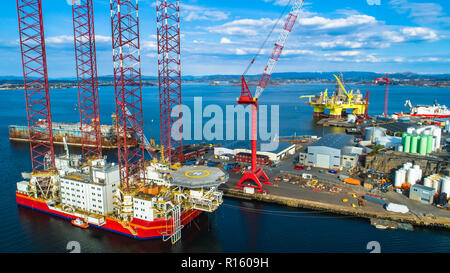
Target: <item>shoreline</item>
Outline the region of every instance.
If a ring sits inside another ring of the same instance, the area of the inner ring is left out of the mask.
[[[270,194],[248,194],[241,191],[227,188],[222,189],[224,196],[229,198],[252,201],[252,200],[295,208],[302,208],[317,211],[324,211],[341,215],[352,216],[359,218],[369,219],[373,218],[389,220],[411,224],[414,226],[441,228],[450,229],[450,218],[438,217],[439,216],[429,217],[420,217],[411,212],[406,214],[386,212],[382,213],[383,212],[372,211],[357,207],[357,208],[341,206],[333,204],[307,200],[303,199]]]

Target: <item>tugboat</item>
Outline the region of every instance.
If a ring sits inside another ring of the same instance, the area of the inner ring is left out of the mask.
[[[72,219],[71,223],[76,226],[84,229],[85,228],[89,227],[89,224],[85,222],[79,218],[77,218],[73,220]]]

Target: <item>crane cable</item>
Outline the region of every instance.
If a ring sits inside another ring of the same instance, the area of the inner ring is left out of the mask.
[[[256,59],[261,53],[266,44],[270,37],[273,32],[278,25],[281,19],[285,14],[287,9],[291,4],[292,0],[289,0],[288,4],[285,6],[282,12],[274,25],[259,49],[253,58],[251,62],[250,62],[242,75],[243,76],[245,76],[248,72],[251,67],[254,63]]]

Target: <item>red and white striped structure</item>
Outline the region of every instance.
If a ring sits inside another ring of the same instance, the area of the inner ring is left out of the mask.
[[[290,34],[302,8],[304,0],[294,0],[292,8],[287,18],[283,28],[277,41],[259,82],[254,95],[252,96],[244,77],[249,68],[247,68],[245,73],[241,78],[241,95],[238,99],[238,104],[248,105],[252,108],[251,150],[251,169],[247,170],[244,175],[240,180],[237,187],[239,189],[243,189],[243,187],[254,187],[259,193],[264,191],[262,184],[271,184],[267,176],[262,168],[256,166],[257,154],[257,118],[258,100],[268,83]],[[248,184],[249,180],[254,184]],[[254,62],[254,58],[251,63],[252,65]]]
[[[143,177],[144,157],[143,121],[142,104],[141,77],[140,54],[139,28],[138,5],[137,0],[111,0],[111,16],[114,78],[116,107],[118,159],[120,168],[121,186],[126,190],[141,177]],[[127,135],[134,135],[138,142],[138,146],[131,148],[129,146]]]
[[[72,7],[74,34],[74,39],[78,87],[79,103],[80,123],[82,135],[82,155],[84,159],[92,157],[99,158],[102,156],[101,134],[99,106],[97,68],[94,25],[93,6],[92,0],[78,0],[73,2]]]
[[[164,156],[169,162],[176,161],[182,161],[183,157],[181,127],[177,135],[172,136],[172,126],[176,119],[180,118],[181,115],[175,118],[171,117],[171,113],[176,106],[181,107],[181,69],[180,46],[180,11],[179,0],[157,0],[156,9],[157,7],[157,30],[158,52],[159,91],[160,107],[160,124],[161,146],[164,146]]]
[[[275,45],[270,58],[265,68],[262,76],[259,81],[254,98],[258,99],[263,92],[269,81],[272,73],[273,72],[281,54],[285,46],[287,40],[290,34],[302,8],[304,0],[295,0],[278,39]]]
[[[33,172],[41,171],[55,168],[55,159],[53,145],[52,125],[48,81],[47,67],[44,34],[41,0],[17,0],[18,21],[24,81],[29,135],[32,167]]]

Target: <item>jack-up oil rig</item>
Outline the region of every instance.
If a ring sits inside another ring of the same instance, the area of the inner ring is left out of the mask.
[[[78,86],[82,155],[70,155],[66,137],[64,141],[66,153],[58,156],[53,149],[53,136],[41,0],[17,0],[18,20],[24,79],[32,169],[31,173],[21,173],[24,180],[17,183],[16,200],[18,205],[37,210],[71,220],[74,225],[85,228],[91,226],[139,239],[161,237],[174,243],[181,239],[181,229],[202,212],[214,212],[222,203],[222,193],[217,187],[228,180],[228,175],[218,168],[203,166],[172,168],[171,162],[182,157],[181,146],[170,145],[170,133],[163,129],[171,125],[170,121],[162,119],[161,129],[162,141],[160,161],[148,148],[150,144],[143,132],[143,123],[138,5],[136,0],[110,0],[111,18],[118,157],[118,164],[108,162],[102,152],[101,130],[99,115],[97,71],[93,14],[93,0],[72,1],[76,67]],[[157,0],[158,45],[160,80],[161,116],[170,115],[171,109],[181,103],[180,59],[179,0]],[[153,160],[145,160],[145,149],[153,156]],[[130,136],[137,140],[137,145],[129,146]]]

